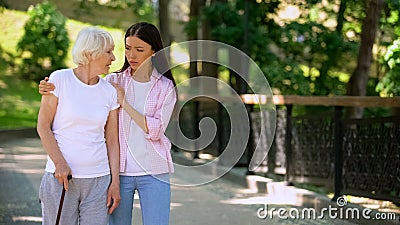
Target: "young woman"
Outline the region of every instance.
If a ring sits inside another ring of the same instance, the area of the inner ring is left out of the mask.
[[[113,52],[114,44],[112,37],[109,33],[94,27],[89,27],[80,31],[72,51],[73,60],[77,64],[77,68],[57,70],[50,75],[50,81],[58,87],[48,95],[43,95],[38,118],[37,130],[44,148],[48,155],[45,171],[40,185],[39,196],[42,204],[43,224],[55,224],[60,197],[63,187],[67,190],[65,197],[64,207],[61,214],[60,224],[81,224],[106,225],[109,221],[107,213],[112,213],[118,205],[120,199],[119,174],[119,155],[118,128],[118,110],[117,93],[111,85],[98,76],[107,73],[111,64],[115,59]],[[68,182],[67,175],[72,175],[72,180]]]
[[[176,101],[175,82],[170,71],[166,66],[167,62],[165,57],[162,53],[163,46],[160,33],[154,25],[144,22],[140,22],[129,27],[125,35],[125,61],[123,67],[115,73],[109,74],[105,79],[114,85],[118,92],[118,101],[122,108],[119,112],[120,167],[120,173],[121,201],[119,206],[110,217],[110,225],[131,225],[134,194],[136,189],[139,195],[142,214],[143,225],[169,225],[170,203],[170,192],[169,176],[174,170],[170,150],[172,145],[164,133],[172,114]],[[40,93],[44,94],[53,88],[44,81],[39,86]],[[167,70],[161,75],[162,70]]]

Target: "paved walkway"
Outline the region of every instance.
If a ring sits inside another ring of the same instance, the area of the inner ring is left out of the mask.
[[[243,186],[243,179],[230,173],[226,177],[207,184],[191,187],[187,187],[176,185],[172,185],[171,225],[235,225],[282,224],[341,224],[345,225],[358,224],[372,224],[356,220],[348,221],[337,219],[331,219],[326,214],[323,219],[288,219],[280,218],[278,209],[287,213],[301,212],[305,205],[298,195],[293,195],[285,189],[273,196],[254,192],[250,189]],[[39,185],[46,159],[45,154],[41,147],[40,140],[33,135],[26,134],[22,135],[2,132],[0,136],[0,224],[31,225],[41,224],[41,217],[40,206],[37,194]],[[176,174],[172,176],[171,182],[175,184],[186,184],[196,182],[196,178],[207,176],[204,172],[196,170],[178,170]],[[136,199],[133,224],[141,225],[140,208]],[[179,161],[186,160],[178,153],[173,156]],[[262,216],[268,216],[265,220],[257,217],[257,212]],[[269,210],[262,210],[267,205]],[[381,220],[378,224],[384,224]]]

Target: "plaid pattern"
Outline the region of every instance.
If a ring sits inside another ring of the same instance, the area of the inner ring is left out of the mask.
[[[145,114],[148,130],[148,134],[146,134],[146,143],[149,154],[151,166],[151,171],[145,171],[153,174],[170,173],[174,172],[172,159],[170,151],[171,147],[171,143],[164,133],[167,127],[173,111],[176,100],[176,93],[172,81],[162,75],[155,69],[152,70],[151,81],[153,83],[148,96],[136,96],[139,97],[146,97],[145,110]],[[132,120],[128,113],[124,110],[119,110],[119,130],[120,152],[120,173],[125,171],[127,155],[129,149],[128,142],[128,137],[130,129],[130,125]],[[120,73],[113,73],[106,76],[106,81],[116,83],[125,90],[125,97],[128,103],[132,105],[135,99],[131,84],[132,79],[131,74],[131,68],[129,68]]]

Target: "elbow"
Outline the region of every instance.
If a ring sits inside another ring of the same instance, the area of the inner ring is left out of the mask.
[[[165,135],[166,128],[168,124],[163,123],[163,121],[159,119],[148,117],[147,120],[147,131],[145,131],[145,137],[149,140],[154,141],[158,141],[162,139]]]
[[[155,142],[159,140],[160,138],[159,137],[151,136],[149,134],[148,138],[150,141]]]
[[[39,135],[40,138],[42,138],[51,133],[52,133],[51,124],[52,123],[44,123],[39,120],[37,124],[36,130],[38,135]]]
[[[40,123],[38,123],[36,129],[37,133],[41,139],[41,136],[42,138],[45,132],[45,129],[43,125]]]
[[[106,142],[110,148],[111,149],[118,149],[119,151],[119,142],[118,138],[116,139],[114,139],[107,141]]]
[[[147,139],[149,139],[151,141],[156,141],[160,140],[161,136],[160,132],[157,132],[157,130],[149,129],[147,134],[146,132],[146,134]]]
[[[106,145],[108,149],[118,149],[119,151],[119,143],[118,132],[114,132],[116,133],[111,135],[106,136],[105,141]]]

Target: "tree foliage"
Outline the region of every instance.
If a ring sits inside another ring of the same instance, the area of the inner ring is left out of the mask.
[[[68,52],[69,43],[68,34],[65,28],[66,19],[62,14],[57,11],[54,5],[48,2],[44,2],[33,7],[28,10],[29,18],[24,27],[25,34],[18,43],[18,47],[21,53],[21,56],[23,60],[20,70],[24,78],[36,80],[37,81],[50,74],[51,71],[65,67],[64,61]]]
[[[154,23],[156,20],[156,9],[153,4],[153,1],[145,0],[113,0],[102,4],[115,9],[124,9],[128,8],[131,9],[133,14],[138,18],[139,18],[143,21]],[[82,1],[88,1],[86,0],[79,0]]]
[[[388,49],[384,58],[385,62],[386,62],[388,71],[387,73],[378,84],[376,88],[378,92],[379,91],[385,96],[400,96],[400,38],[393,42],[393,43]]]
[[[240,49],[249,55],[262,69],[275,93],[284,94],[315,95],[346,95],[346,87],[351,75],[357,66],[357,53],[361,43],[362,24],[367,15],[367,0],[339,0],[331,1],[311,0],[297,1],[293,0],[277,1],[245,0],[231,0],[229,1],[212,1],[214,4],[206,4],[198,17],[191,18],[186,27],[187,34],[193,39],[193,35],[199,30],[200,24],[207,20],[211,21],[211,31],[212,39],[229,44]],[[387,72],[387,63],[384,58],[387,48],[400,34],[399,10],[400,6],[399,0],[385,0],[379,27],[378,40],[374,43],[378,50],[371,60],[381,59],[381,65],[375,61],[372,66],[373,70],[365,88],[368,95],[378,95],[375,88],[379,80],[387,74],[390,77],[383,80],[393,80]],[[386,68],[382,70],[379,66]]]
[[[314,95],[325,95],[330,94],[341,95],[345,93],[345,86],[344,81],[339,79],[339,74],[343,72],[343,68],[348,71],[346,60],[354,56],[354,51],[357,45],[354,41],[346,37],[342,32],[352,30],[356,33],[360,31],[359,26],[352,26],[348,24],[360,24],[357,14],[353,16],[351,23],[346,21],[343,31],[337,33],[334,28],[326,26],[326,22],[337,16],[331,4],[323,4],[319,1],[287,1],[283,3],[278,1],[255,1],[237,0],[226,3],[218,2],[205,7],[202,12],[201,22],[207,18],[213,21],[211,25],[213,39],[232,45],[246,52],[260,67],[264,72],[276,93],[287,94]],[[297,19],[279,19],[279,12],[286,3],[297,7],[300,14]],[[189,34],[197,29],[198,20],[190,23],[186,28]],[[320,72],[328,62],[329,66],[324,73]],[[319,18],[322,13],[327,15],[325,19]],[[335,51],[334,59],[330,54]]]
[[[380,79],[376,87],[375,91],[380,92],[381,96],[400,96],[400,0],[389,0],[387,5],[385,7],[380,29],[381,31],[381,36],[379,44],[383,50],[379,52],[379,61],[381,68],[379,71],[381,73],[379,77]]]

